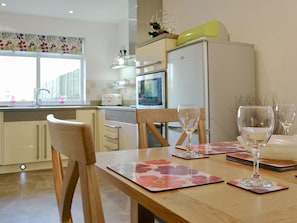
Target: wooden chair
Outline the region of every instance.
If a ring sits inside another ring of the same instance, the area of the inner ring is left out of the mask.
[[[166,109],[136,109],[136,118],[138,125],[139,148],[147,148],[149,147],[147,130],[149,129],[159,142],[160,142],[161,146],[170,146],[168,142],[162,135],[153,123],[159,123],[178,122],[178,118],[177,109],[171,108]],[[207,143],[206,133],[205,120],[205,109],[201,107],[200,112],[200,118],[198,126],[198,131],[199,143],[202,144]],[[181,135],[175,144],[176,145],[181,145],[186,138],[186,133],[183,131]]]
[[[71,207],[74,193],[79,177],[80,179],[80,184],[83,208],[84,216],[84,221],[87,223],[104,223],[104,215],[102,206],[98,179],[95,168],[96,157],[90,127],[84,123],[78,122],[67,121],[56,119],[52,114],[47,116],[49,130],[51,141],[54,182],[58,207],[61,221],[63,223],[72,223]],[[61,154],[62,154],[69,158],[67,167],[64,174],[64,169],[62,165]]]

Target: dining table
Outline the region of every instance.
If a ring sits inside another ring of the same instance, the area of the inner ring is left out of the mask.
[[[99,178],[104,179],[130,197],[131,203],[131,223],[140,222],[141,217],[138,210],[139,204],[153,214],[168,223],[183,222],[199,223],[240,222],[259,223],[267,222],[271,223],[275,222],[297,222],[297,170],[282,171],[282,172],[261,168],[260,171],[262,177],[286,188],[284,189],[267,193],[255,193],[245,189],[240,188],[228,183],[238,179],[249,177],[252,173],[253,167],[244,163],[236,162],[226,159],[226,154],[220,154],[210,155],[206,158],[192,159],[184,159],[174,156],[182,150],[173,147],[159,147],[155,148],[123,150],[108,152],[96,152],[96,168]],[[210,176],[222,180],[217,182],[194,186],[173,188],[157,191],[151,190],[139,184],[130,178],[121,174],[111,167],[116,167],[125,168],[125,164],[132,164],[132,163],[160,161],[164,162],[173,163],[174,167],[179,166],[186,167],[199,173],[206,173]]]

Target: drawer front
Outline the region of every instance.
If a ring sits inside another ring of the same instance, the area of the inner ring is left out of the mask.
[[[108,151],[119,150],[120,145],[120,129],[121,127],[117,125],[109,124],[107,121],[104,125],[104,137],[103,141],[104,143],[103,145],[105,150]]]

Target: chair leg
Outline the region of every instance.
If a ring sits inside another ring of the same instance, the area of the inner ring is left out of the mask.
[[[143,205],[138,204],[138,223],[154,223],[155,216],[154,215],[154,214],[142,206]]]

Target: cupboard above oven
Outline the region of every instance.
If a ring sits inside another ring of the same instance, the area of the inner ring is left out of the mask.
[[[136,74],[139,75],[146,73],[148,73],[162,70],[166,70],[167,66],[167,51],[176,47],[176,45],[177,35],[165,34],[161,35],[143,43],[138,45],[136,49]]]

